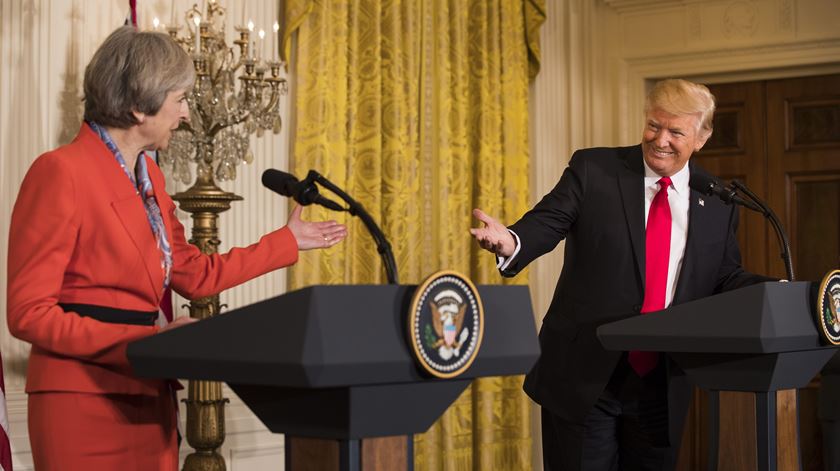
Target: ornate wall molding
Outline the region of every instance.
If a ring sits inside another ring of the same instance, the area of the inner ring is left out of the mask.
[[[566,153],[584,145],[625,145],[635,143],[642,125],[642,103],[650,80],[677,76],[712,83],[719,82],[766,79],[833,73],[840,71],[840,33],[834,25],[840,23],[840,12],[832,0],[813,0],[806,2],[786,0],[603,0],[599,2],[583,2],[577,6],[585,15],[579,14],[577,19],[586,23],[586,33],[577,36],[570,34],[571,26],[559,36],[564,43],[562,50],[590,58],[570,68],[562,83],[571,88],[565,91],[572,101],[586,103],[579,115],[586,127],[580,134],[584,138],[580,145],[562,146],[559,152]],[[645,31],[664,23],[671,37],[667,40],[651,41]],[[731,18],[730,37],[725,37],[723,21],[728,10]],[[562,14],[567,2],[549,1],[549,12],[554,5]],[[556,25],[550,17],[542,33]],[[566,103],[555,102],[545,107],[570,106]],[[749,17],[754,13],[761,13],[760,17]]]
[[[624,59],[630,64],[652,63],[678,61],[682,67],[695,62],[702,62],[711,61],[715,64],[699,64],[691,67],[696,69],[715,68],[731,68],[747,59],[748,63],[743,67],[734,67],[738,69],[746,69],[753,68],[752,64],[768,63],[771,68],[774,64],[789,65],[794,59],[798,63],[827,63],[836,61],[836,51],[840,44],[840,37],[826,39],[751,45],[730,48],[724,47],[707,48],[703,50],[687,52],[676,51],[664,54],[648,55],[643,52],[632,55],[627,55]],[[796,60],[801,55],[805,56]]]
[[[760,80],[835,73],[840,72],[840,38],[827,40],[811,41],[789,44],[763,45],[725,50],[709,50],[688,55],[680,54],[632,58],[621,61],[621,67],[626,78],[624,83],[626,99],[625,103],[628,111],[620,137],[620,142],[633,142],[642,124],[643,104],[648,83],[656,79],[677,76],[707,83],[720,83],[737,81]]]
[[[620,14],[638,11],[650,11],[656,9],[678,8],[692,2],[684,0],[603,0],[604,4],[613,9]]]
[[[758,8],[754,1],[738,0],[730,3],[726,8],[723,15],[723,30],[728,38],[745,37],[754,36],[758,25]]]
[[[779,0],[778,8],[779,20],[779,29],[782,31],[792,31],[795,21],[795,9],[794,0]]]

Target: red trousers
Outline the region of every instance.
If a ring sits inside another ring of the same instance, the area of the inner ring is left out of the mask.
[[[157,396],[60,392],[30,393],[28,403],[29,436],[36,471],[106,471],[110,470],[123,471],[143,470],[178,471],[178,454],[175,407],[173,398],[165,389]]]

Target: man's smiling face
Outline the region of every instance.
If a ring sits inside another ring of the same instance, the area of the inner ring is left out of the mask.
[[[701,149],[711,133],[700,128],[700,114],[682,115],[675,115],[656,108],[646,113],[646,125],[643,133],[642,144],[644,158],[647,165],[659,175],[670,177],[682,169],[687,163],[692,153]]]

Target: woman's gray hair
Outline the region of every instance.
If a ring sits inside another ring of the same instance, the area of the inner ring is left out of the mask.
[[[130,26],[123,26],[111,33],[97,50],[85,70],[84,87],[85,120],[92,121],[105,126],[125,129],[139,123],[132,112],[138,111],[148,115],[155,115],[161,108],[168,93],[174,90],[191,88],[196,78],[193,63],[188,54],[166,34],[140,31]]]
[[[680,79],[666,79],[656,83],[648,95],[645,106],[645,113],[658,109],[674,115],[685,115],[700,114],[697,131],[703,130],[710,133],[713,128],[713,116],[715,109],[715,98],[706,86]]]

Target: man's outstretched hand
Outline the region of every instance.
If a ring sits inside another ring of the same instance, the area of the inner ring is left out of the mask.
[[[516,243],[513,236],[506,227],[476,207],[473,211],[473,216],[483,223],[485,227],[477,228],[471,228],[470,233],[478,242],[482,248],[491,252],[500,257],[508,257],[512,256],[516,247]]]
[[[296,205],[290,214],[287,226],[293,234],[298,244],[298,248],[300,251],[321,248],[328,248],[342,241],[347,235],[347,231],[346,226],[333,220],[314,222],[301,220],[302,206]]]

